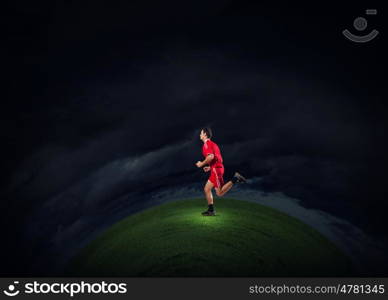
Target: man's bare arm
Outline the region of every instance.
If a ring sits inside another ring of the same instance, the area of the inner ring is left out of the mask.
[[[200,168],[204,166],[205,165],[209,164],[214,158],[214,154],[210,154],[206,156],[205,160],[201,162],[202,161],[198,161],[196,164],[197,167]]]
[[[204,165],[206,165],[210,163],[214,158],[214,154],[210,154],[208,155],[207,155],[205,159],[202,163]]]

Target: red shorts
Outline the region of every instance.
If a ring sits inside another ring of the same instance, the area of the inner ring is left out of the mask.
[[[224,184],[223,176],[224,172],[224,168],[223,166],[219,167],[218,166],[216,167],[211,167],[210,172],[209,182],[213,183],[214,187],[219,188],[221,188]]]

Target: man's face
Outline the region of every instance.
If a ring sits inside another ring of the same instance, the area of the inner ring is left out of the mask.
[[[200,138],[202,141],[206,139],[207,137],[205,133],[204,133],[202,129],[200,133]]]

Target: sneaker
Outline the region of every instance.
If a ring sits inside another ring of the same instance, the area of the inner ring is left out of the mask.
[[[203,214],[201,215],[206,216],[215,216],[216,215],[215,211],[211,211],[208,210],[201,213]]]
[[[237,182],[240,183],[245,183],[247,182],[246,178],[242,176],[242,175],[237,172],[235,172],[234,177],[237,178]]]

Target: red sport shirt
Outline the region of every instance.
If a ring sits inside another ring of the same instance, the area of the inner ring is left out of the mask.
[[[208,154],[213,154],[214,156],[213,160],[209,163],[210,169],[210,174],[209,181],[213,183],[213,185],[217,188],[221,188],[224,184],[223,178],[224,170],[223,161],[220,150],[217,144],[212,141],[209,138],[203,145],[202,150],[203,156],[206,158]]]

